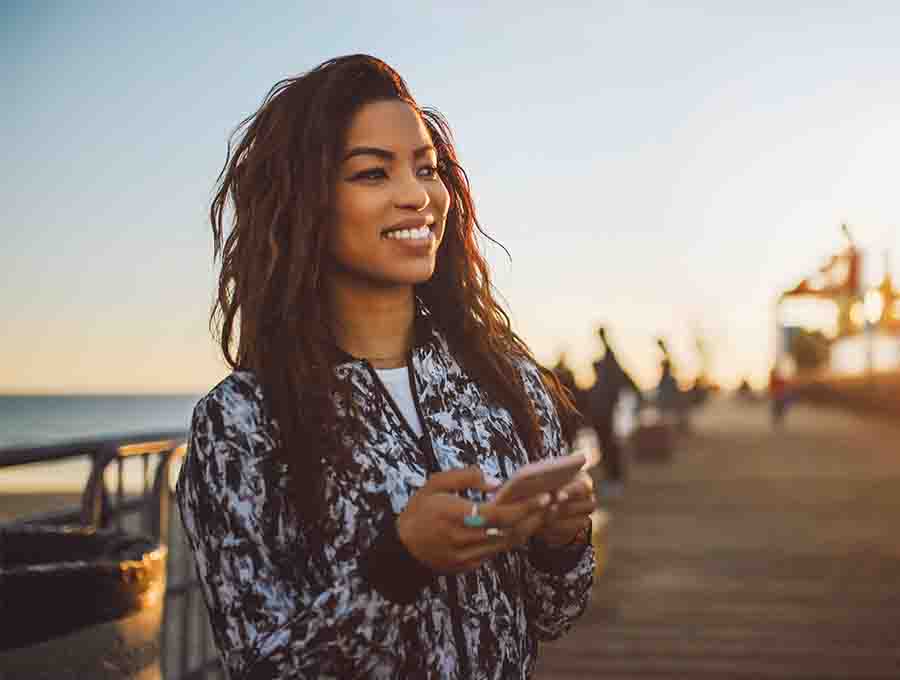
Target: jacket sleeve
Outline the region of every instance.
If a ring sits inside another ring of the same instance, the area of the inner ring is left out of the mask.
[[[409,603],[430,575],[403,550],[389,520],[379,540],[372,541],[372,525],[362,519],[376,514],[363,493],[341,497],[331,512],[331,524],[342,528],[311,555],[313,542],[296,525],[284,501],[284,492],[266,471],[273,463],[263,432],[248,414],[252,409],[206,398],[194,409],[188,451],[179,476],[176,497],[187,539],[192,549],[215,640],[231,678],[388,677],[401,664],[404,650],[399,637],[404,623],[415,613]],[[376,547],[388,572],[393,558],[401,575],[406,568],[405,588],[394,588],[391,600],[377,588],[361,567],[365,553]]]
[[[552,548],[532,540],[528,545],[524,569],[525,581],[526,603],[529,619],[539,639],[544,640],[554,640],[566,633],[585,610],[589,601],[595,568],[595,558],[591,543],[576,545],[572,547]],[[541,458],[562,455],[568,453],[554,405],[535,367],[529,365],[523,372],[525,387],[534,404],[543,435],[543,451],[538,453]]]
[[[560,548],[550,548],[532,540],[529,544],[525,568],[526,590],[526,605],[530,620],[540,640],[554,640],[566,633],[585,610],[589,601],[595,566],[594,552],[590,543]]]

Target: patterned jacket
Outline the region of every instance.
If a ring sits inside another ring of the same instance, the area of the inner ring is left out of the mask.
[[[415,560],[398,540],[394,520],[432,472],[473,465],[502,480],[529,460],[566,453],[556,413],[535,366],[524,363],[520,369],[543,431],[543,449],[528,457],[508,411],[492,402],[456,361],[441,333],[419,330],[409,363],[414,396],[426,434],[417,440],[369,363],[346,355],[334,366],[339,379],[351,381],[353,400],[363,417],[363,439],[346,437],[351,449],[345,459],[327,460],[323,479],[326,511],[322,526],[313,533],[288,501],[284,464],[275,455],[279,430],[267,409],[260,386],[251,372],[235,371],[203,398],[194,408],[188,451],[177,482],[176,497],[206,602],[216,644],[231,678],[528,678],[534,669],[540,640],[558,639],[585,609],[593,580],[594,554],[588,545],[553,550],[538,543],[500,554],[466,575],[437,575]],[[336,399],[340,425],[348,410]]]

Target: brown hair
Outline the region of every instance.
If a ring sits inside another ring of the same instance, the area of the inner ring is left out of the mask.
[[[438,251],[435,274],[415,290],[431,311],[436,327],[442,331],[465,367],[497,402],[508,408],[528,449],[537,450],[541,434],[534,410],[512,358],[533,358],[525,343],[511,329],[509,318],[494,298],[488,266],[476,243],[475,229],[481,233],[465,173],[457,161],[449,127],[438,111],[418,108],[401,76],[383,61],[367,55],[350,55],[329,60],[301,76],[276,82],[257,111],[242,122],[233,133],[210,212],[216,257],[222,257],[217,296],[210,320],[229,366],[254,372],[263,389],[268,409],[279,425],[280,456],[288,468],[294,499],[309,517],[318,517],[321,469],[326,457],[340,454],[342,446],[336,435],[333,392],[350,387],[338,385],[330,360],[334,349],[321,283],[340,150],[354,114],[369,102],[386,99],[403,99],[419,112],[436,148],[440,176],[450,193],[450,204],[444,239]],[[576,414],[571,398],[551,372],[539,366],[567,433],[574,427]],[[226,239],[223,226],[230,203],[232,228]]]

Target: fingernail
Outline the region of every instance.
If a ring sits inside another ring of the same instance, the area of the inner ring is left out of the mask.
[[[484,479],[487,484],[494,487],[499,486],[503,483],[500,480],[490,475],[485,474]]]
[[[540,507],[547,507],[550,503],[552,499],[549,493],[545,493],[540,496],[538,500]]]
[[[557,499],[560,503],[564,503],[569,497],[568,493],[563,491],[558,493],[557,498]]]

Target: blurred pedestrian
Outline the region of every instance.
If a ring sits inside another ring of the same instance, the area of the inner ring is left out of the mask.
[[[688,426],[687,407],[684,396],[675,377],[671,355],[664,340],[660,338],[656,342],[662,353],[660,378],[658,382],[656,390],[657,406],[664,421],[685,431]]]
[[[596,432],[601,450],[604,475],[602,490],[606,495],[617,496],[622,492],[626,475],[622,447],[614,427],[614,417],[617,406],[624,390],[631,389],[640,399],[641,393],[637,385],[619,361],[609,341],[606,328],[601,326],[596,330],[604,351],[601,358],[594,362],[595,381],[587,396],[587,418]]]
[[[586,608],[594,571],[590,518],[594,503],[590,477],[584,472],[557,497],[547,494],[500,504],[483,498],[522,464],[559,455],[573,407],[550,371],[539,367],[495,300],[485,260],[477,247],[474,205],[443,117],[416,104],[401,77],[384,62],[364,54],[333,59],[303,75],[276,83],[227,156],[211,211],[215,250],[222,260],[216,311],[221,348],[233,371],[196,405],[176,496],[219,651],[230,678],[528,678],[536,665],[539,641],[561,637]]]
[[[568,363],[566,352],[561,352],[555,365],[553,366],[552,371],[561,384],[569,393],[571,399],[579,411],[583,410],[582,399],[580,393],[581,392],[576,383],[574,373]],[[572,427],[568,429],[566,440],[571,449],[576,433],[576,428]]]
[[[787,382],[779,370],[777,366],[770,369],[768,389],[769,393],[770,409],[772,428],[779,429],[783,426],[789,404],[790,397]]]
[[[753,389],[750,384],[750,383],[745,376],[740,383],[736,393],[738,398],[745,401],[752,401],[754,397]]]

